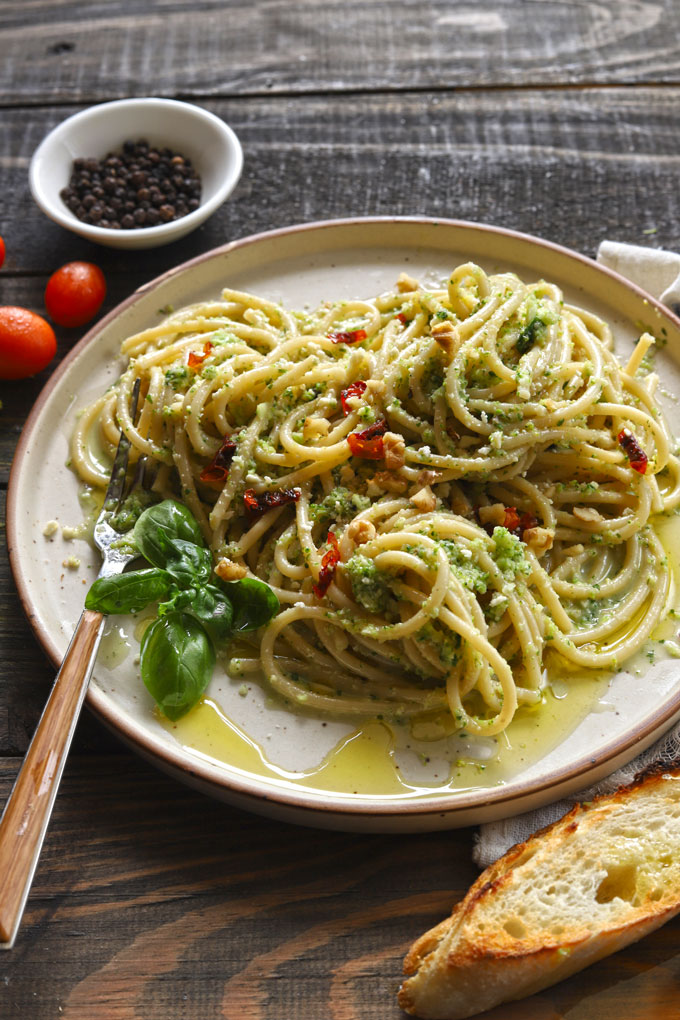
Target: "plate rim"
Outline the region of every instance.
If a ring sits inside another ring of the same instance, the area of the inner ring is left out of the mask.
[[[199,784],[215,797],[254,800],[254,811],[274,802],[278,809],[328,818],[361,820],[398,818],[420,820],[430,817],[447,818],[453,825],[457,816],[496,807],[505,809],[496,817],[513,815],[515,804],[528,798],[550,802],[550,790],[579,789],[579,778],[597,771],[607,775],[606,766],[627,754],[629,759],[663,733],[680,714],[680,691],[649,716],[645,724],[630,729],[597,758],[585,755],[575,762],[552,769],[548,776],[514,782],[512,790],[506,785],[451,793],[418,801],[356,801],[340,793],[279,788],[256,775],[241,775],[196,758],[188,762],[183,747],[171,748],[152,733],[117,717],[108,695],[90,686],[85,699],[89,709],[129,747],[178,779]],[[85,348],[133,303],[158,286],[207,262],[236,250],[290,235],[366,225],[438,226],[503,237],[547,249],[627,288],[680,331],[680,318],[674,312],[628,278],[567,247],[530,234],[486,223],[440,217],[410,216],[371,216],[312,221],[259,232],[230,241],[181,263],[140,286],[89,329],[65,356],[42,388],[25,423],[13,457],[7,491],[6,531],[10,568],[24,612],[35,637],[55,667],[62,661],[58,650],[34,617],[32,601],[19,559],[17,505],[21,462],[44,408],[58,382]]]

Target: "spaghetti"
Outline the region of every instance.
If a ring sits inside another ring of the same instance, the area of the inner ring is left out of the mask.
[[[220,300],[186,307],[122,344],[128,366],[117,385],[81,414],[73,440],[73,461],[84,482],[103,487],[107,476],[91,452],[90,433],[94,428],[111,454],[123,429],[136,455],[159,462],[158,492],[182,499],[199,521],[223,578],[252,575],[271,584],[283,607],[248,653],[232,660],[231,673],[263,672],[271,685],[292,703],[328,712],[403,715],[450,711],[458,728],[491,735],[505,730],[519,705],[538,703],[546,682],[546,667],[615,668],[639,649],[667,610],[672,580],[654,523],[680,503],[679,465],[654,395],[657,378],[643,367],[653,337],[644,333],[625,367],[616,360],[609,326],[593,314],[564,303],[559,288],[543,281],[527,284],[513,274],[488,275],[473,262],[457,267],[444,287],[430,291],[402,273],[395,290],[371,300],[327,303],[309,315],[227,288]],[[130,419],[129,395],[139,377],[144,406],[137,422]]]

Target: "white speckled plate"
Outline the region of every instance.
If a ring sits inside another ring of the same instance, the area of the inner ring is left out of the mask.
[[[569,696],[555,699],[553,716],[536,714],[505,753],[506,768],[501,777],[484,763],[488,748],[476,746],[479,768],[450,783],[448,759],[458,751],[448,742],[419,745],[396,754],[407,786],[398,795],[382,784],[395,759],[376,749],[385,733],[359,734],[352,725],[294,714],[273,703],[257,684],[242,685],[217,669],[208,696],[241,734],[235,742],[197,737],[193,742],[160,724],[137,672],[133,627],[112,619],[88,695],[88,706],[132,747],[181,780],[234,804],[304,824],[359,830],[410,831],[468,825],[529,809],[585,786],[631,758],[680,717],[680,669],[674,661],[658,662],[594,688],[587,710],[569,708]],[[313,306],[323,299],[367,297],[392,288],[401,270],[434,283],[461,262],[473,259],[490,271],[513,270],[526,279],[542,277],[558,282],[568,299],[607,317],[623,350],[639,335],[641,323],[666,332],[669,342],[659,359],[665,391],[680,393],[680,322],[668,311],[625,280],[577,254],[531,237],[487,226],[451,221],[382,218],[319,223],[289,228],[236,241],[185,264],[146,285],[95,326],[72,351],[44,388],[21,437],[11,475],[8,505],[8,535],[12,567],[22,601],[37,637],[55,664],[61,661],[88,587],[98,568],[96,554],[84,541],[66,542],[59,531],[50,541],[42,532],[48,519],[70,526],[82,520],[76,479],[66,467],[68,442],[77,410],[106,388],[120,374],[119,345],[124,337],[158,321],[159,309],[217,295],[223,285],[250,290],[294,307]],[[326,769],[325,790],[305,781],[331,751],[330,761],[343,761],[335,789],[332,769]],[[356,756],[357,782],[347,781],[347,747],[374,739],[373,755]],[[83,562],[77,571],[62,567],[62,562],[75,553]],[[677,427],[680,416],[671,399],[666,410]],[[238,746],[239,754],[230,760],[230,746]]]

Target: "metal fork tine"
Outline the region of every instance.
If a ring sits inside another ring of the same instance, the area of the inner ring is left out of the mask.
[[[104,503],[105,508],[112,510],[121,502],[125,488],[129,455],[132,443],[122,431],[114,460],[109,483],[105,496]],[[134,384],[131,396],[131,416],[134,421],[136,414],[141,380],[137,378]]]
[[[146,456],[142,456],[136,463],[133,477],[126,495],[128,495],[138,488],[141,488],[147,491],[151,489],[158,473],[158,465]]]

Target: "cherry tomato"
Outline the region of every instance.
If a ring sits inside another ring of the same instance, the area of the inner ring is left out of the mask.
[[[59,325],[66,327],[74,327],[81,326],[90,321],[98,313],[106,294],[106,281],[100,268],[94,264],[80,261],[74,261],[63,266],[50,277],[45,292],[45,305],[50,318]]]
[[[1,236],[0,238],[0,268],[3,264],[5,259],[5,243]]]
[[[54,357],[57,347],[54,331],[47,321],[40,316],[24,308],[13,306],[0,306],[0,379],[11,380],[22,379],[42,371]]]

